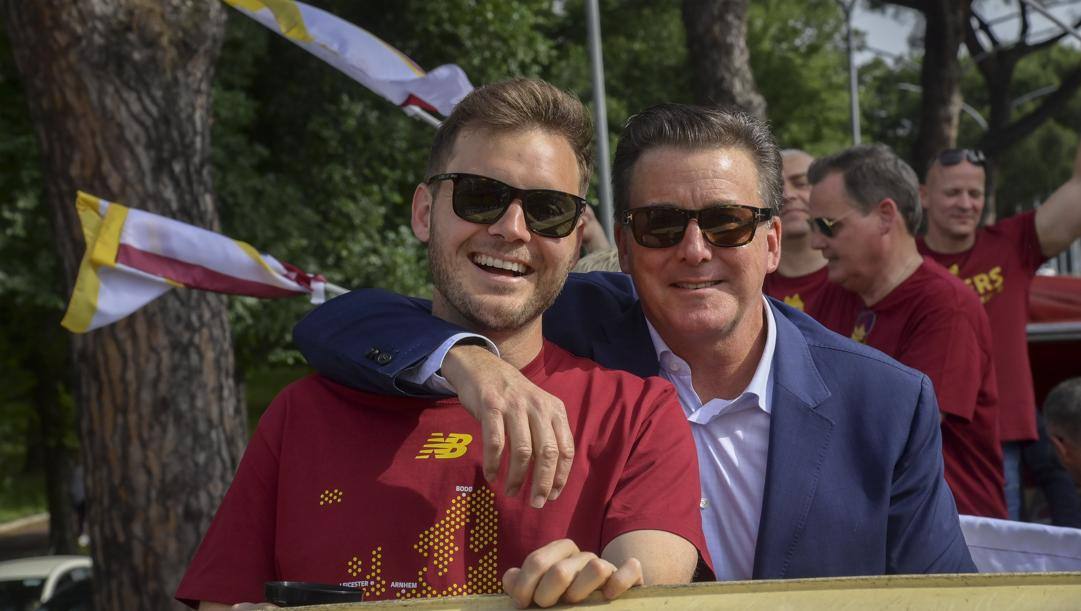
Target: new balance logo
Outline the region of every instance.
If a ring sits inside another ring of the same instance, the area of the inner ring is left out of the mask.
[[[440,433],[433,433],[429,438],[415,458],[420,459],[427,459],[433,457],[440,459],[451,459],[463,456],[472,440],[472,435],[461,433],[450,433],[445,436]]]

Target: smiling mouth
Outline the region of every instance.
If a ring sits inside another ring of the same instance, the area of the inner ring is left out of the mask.
[[[721,281],[706,281],[704,282],[678,282],[673,284],[674,287],[685,289],[694,290],[708,288],[720,284]]]
[[[474,254],[471,258],[473,263],[485,271],[493,274],[511,277],[520,277],[532,272],[531,268],[521,263],[498,258],[489,255],[479,254]]]

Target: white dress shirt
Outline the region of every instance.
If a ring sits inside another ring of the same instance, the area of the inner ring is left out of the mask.
[[[713,399],[703,404],[694,389],[689,365],[669,349],[651,324],[647,323],[660,365],[660,375],[673,384],[691,427],[697,450],[702,490],[701,500],[702,526],[718,580],[743,580],[752,578],[756,543],[761,515],[767,463],[773,387],[772,363],[776,344],[775,320],[771,309],[764,299],[767,334],[765,348],[751,381],[745,390],[734,400]]]

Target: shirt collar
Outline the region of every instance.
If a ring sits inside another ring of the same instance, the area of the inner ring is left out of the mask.
[[[752,399],[766,414],[771,414],[773,393],[773,361],[776,345],[776,324],[774,315],[767,298],[763,295],[763,305],[765,312],[767,334],[764,348],[754,374],[748,385],[736,399],[724,403],[741,403],[748,398]],[[670,349],[646,316],[646,323],[658,358],[658,362],[662,364],[674,358],[686,366],[685,361]]]

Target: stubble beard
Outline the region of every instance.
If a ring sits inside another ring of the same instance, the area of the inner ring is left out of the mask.
[[[444,318],[455,317],[476,332],[506,332],[520,329],[538,317],[554,303],[574,263],[573,256],[557,274],[544,278],[539,278],[536,287],[523,303],[498,304],[486,302],[485,298],[470,294],[456,277],[454,261],[456,253],[449,253],[439,248],[438,231],[433,224],[428,254],[429,268],[435,291],[433,298],[433,311],[445,308],[451,311],[436,314]],[[466,261],[465,265],[473,265],[472,261]]]

